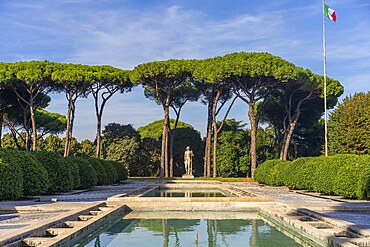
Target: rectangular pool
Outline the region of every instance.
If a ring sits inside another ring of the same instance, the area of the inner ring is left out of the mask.
[[[111,247],[126,246],[134,247],[138,246],[142,247],[165,246],[208,246],[268,246],[283,247],[288,246],[292,247],[303,246],[276,229],[264,221],[255,213],[251,217],[244,214],[227,213],[223,215],[218,212],[178,212],[174,213],[158,212],[132,212],[121,219],[114,224],[80,241],[76,246],[96,247],[105,246]]]
[[[160,188],[153,190],[148,193],[144,194],[143,197],[232,197],[234,196],[230,193],[217,188],[198,188],[200,189],[192,188]]]

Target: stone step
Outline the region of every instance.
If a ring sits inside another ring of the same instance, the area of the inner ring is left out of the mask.
[[[79,217],[78,215],[78,220],[81,221],[87,221],[93,218],[95,216],[91,215],[80,215]]]
[[[112,209],[112,207],[98,207],[98,210],[103,211],[107,211]]]
[[[68,228],[49,228],[46,230],[47,234],[49,234],[51,236],[56,236],[64,233],[70,229]]]
[[[67,221],[64,223],[66,227],[72,228],[80,226],[84,224],[87,224],[83,221]]]
[[[37,246],[42,244],[47,241],[47,238],[43,237],[30,237],[25,239],[24,238],[23,243],[27,246]]]
[[[97,211],[93,210],[95,211],[89,211],[89,214],[95,216],[96,216],[102,213],[102,211],[96,210]]]

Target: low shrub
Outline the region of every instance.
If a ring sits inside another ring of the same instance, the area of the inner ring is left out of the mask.
[[[299,158],[293,161],[289,164],[289,174],[285,174],[284,182],[286,186],[287,186],[292,189],[304,189],[313,190],[314,172],[314,168],[313,164],[309,164],[308,160],[311,158],[305,157],[303,158]]]
[[[77,189],[80,188],[81,184],[79,173],[79,164],[74,161],[72,156],[65,158],[65,159],[70,171],[71,171],[72,178],[73,184],[73,189]]]
[[[55,153],[43,151],[36,151],[31,154],[38,160],[40,164],[42,164],[47,171],[50,182],[50,186],[48,192],[48,193],[63,192],[70,191],[73,187],[74,182],[73,181],[71,167],[67,163],[66,159],[59,155]]]
[[[347,198],[370,199],[370,155],[337,155],[329,157],[308,157],[300,158],[290,162],[280,162],[276,160],[267,161],[261,164],[257,169],[255,173],[255,178],[257,182],[273,185],[285,185],[292,189],[301,189],[328,194],[335,194]]]
[[[108,181],[107,174],[103,166],[99,161],[98,159],[87,157],[89,158],[85,158],[94,169],[96,173],[97,177],[97,185],[105,185],[109,184]]]
[[[68,157],[69,160],[78,166],[78,172],[80,183],[79,189],[87,189],[97,185],[97,175],[94,169],[86,158],[78,157]]]
[[[345,162],[345,164],[339,167],[338,173],[334,180],[334,192],[342,197],[349,198],[368,199],[370,196],[370,155],[347,155],[343,157],[342,162]]]
[[[271,173],[271,169],[276,165],[277,165],[280,160],[268,160],[259,165],[254,174],[254,179],[258,182],[264,184],[273,184],[271,183],[272,177],[271,179],[272,174]]]
[[[48,190],[50,186],[50,183],[47,171],[39,162],[37,159],[32,156],[29,152],[21,151],[7,151],[11,153],[12,160],[18,164],[22,170],[23,178],[23,196],[31,196],[45,194]]]
[[[117,174],[117,182],[125,180],[128,178],[128,172],[125,166],[119,162],[115,161],[108,161],[111,162],[116,170]]]
[[[0,200],[12,200],[20,198],[22,194],[23,188],[23,176],[21,167],[17,164],[9,161],[9,153],[1,149],[0,152]]]
[[[116,183],[118,179],[118,175],[116,170],[113,164],[110,162],[109,161],[100,159],[99,161],[103,166],[107,175],[107,183],[109,184]]]

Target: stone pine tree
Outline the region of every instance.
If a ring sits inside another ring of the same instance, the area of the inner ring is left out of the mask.
[[[303,71],[296,80],[292,80],[288,83],[280,83],[259,106],[259,110],[263,121],[270,123],[275,128],[279,142],[280,150],[279,156],[281,160],[287,160],[289,147],[295,130],[301,125],[305,126],[305,122],[309,122],[313,124],[319,120],[324,112],[323,103],[323,77],[315,74],[308,70]],[[334,107],[336,105],[338,97],[343,93],[343,88],[338,81],[328,78],[327,79],[327,103],[329,109]]]
[[[115,93],[119,91],[122,93],[126,91],[130,91],[133,86],[129,78],[130,71],[120,69],[109,66],[95,66],[91,68],[92,72],[92,83],[89,83],[91,92],[94,99],[95,111],[97,119],[96,149],[96,157],[100,159],[101,153],[101,129],[102,119],[104,108],[107,102]]]
[[[338,154],[370,154],[370,92],[365,93],[357,93],[352,96],[347,96],[330,115],[328,124],[329,150],[331,155]]]
[[[69,156],[72,135],[75,116],[76,106],[76,102],[78,98],[83,97],[87,97],[89,93],[90,85],[92,82],[93,76],[92,78],[93,72],[90,66],[75,64],[60,64],[56,70],[52,73],[52,78],[55,83],[56,88],[65,93],[66,98],[68,102],[67,111],[67,119],[66,132],[64,153],[64,157]]]
[[[256,142],[258,123],[257,119],[256,104],[268,96],[279,83],[287,83],[292,80],[296,80],[301,70],[294,65],[279,57],[266,53],[253,53],[242,52],[238,53],[234,53],[223,56],[224,61],[223,65],[227,68],[228,74],[227,80],[233,88],[234,93],[244,102],[248,105],[248,115],[251,131],[250,135],[251,139],[251,149],[250,147],[251,163],[250,176],[253,177],[255,169],[257,168],[257,149]]]
[[[32,150],[36,150],[37,144],[37,129],[36,125],[35,112],[39,105],[35,104],[36,98],[43,94],[45,95],[52,90],[52,84],[51,74],[55,68],[55,64],[47,61],[33,61],[29,62],[18,62],[7,66],[5,73],[5,77],[10,83],[19,100],[27,106],[30,115],[32,130]],[[27,91],[27,94],[23,95],[18,92],[21,90]],[[0,74],[4,74],[4,72],[0,72]]]
[[[205,147],[204,170],[204,177],[211,177],[211,149],[212,151],[211,142],[213,136],[213,177],[217,177],[217,140],[223,124],[230,110],[236,99],[236,97],[230,102],[220,126],[217,126],[217,117],[224,106],[232,97],[232,91],[230,86],[227,82],[228,72],[227,66],[222,65],[224,60],[220,57],[209,59],[197,62],[193,72],[193,75],[196,87],[203,93],[202,102],[207,105],[208,109],[207,128]]]
[[[10,64],[8,63],[0,63],[0,148],[2,145],[2,133],[4,122],[4,116],[10,111],[14,111],[18,105],[17,98],[8,81],[6,76],[7,68]]]
[[[161,154],[160,177],[169,177],[169,154],[168,150],[169,142],[169,111],[173,98],[173,94],[175,90],[183,85],[187,81],[191,74],[192,61],[188,60],[169,60],[167,61],[158,61],[142,64],[135,67],[132,73],[132,80],[137,83],[141,83],[144,88],[146,95],[153,96],[155,101],[159,102],[163,106],[164,115],[161,150]]]

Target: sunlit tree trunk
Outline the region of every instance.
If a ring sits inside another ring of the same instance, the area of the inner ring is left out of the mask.
[[[252,101],[248,103],[249,107],[248,115],[250,123],[251,133],[251,149],[250,147],[251,162],[250,175],[253,179],[254,176],[254,173],[257,167],[257,146],[256,142],[257,130],[257,122],[256,115],[254,111],[255,102]]]

